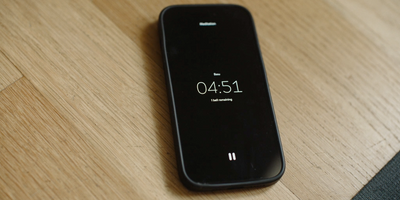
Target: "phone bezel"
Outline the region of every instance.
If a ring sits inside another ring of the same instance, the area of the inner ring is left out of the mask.
[[[250,12],[242,6],[233,4],[203,4],[199,5],[174,5],[164,8],[161,12],[159,18],[159,32],[164,68],[168,96],[171,121],[171,127],[172,125],[175,146],[175,150],[179,175],[181,181],[188,189],[196,191],[239,188],[245,187],[266,186],[273,184],[279,180],[283,175],[286,167],[279,131],[276,120],[276,116],[273,107],[273,103],[271,98],[269,86],[263,61],[253,18]],[[209,6],[231,6],[238,7],[245,10],[249,14],[253,29],[254,29],[255,37],[263,68],[266,82],[268,95],[270,99],[275,124],[278,136],[277,136],[281,153],[282,167],[279,174],[272,178],[266,178],[261,180],[249,181],[244,181],[229,183],[223,183],[213,184],[196,182],[190,179],[185,170],[179,131],[178,126],[178,122],[173,91],[173,87],[170,74],[165,39],[164,20],[163,16],[172,8],[181,7],[206,7]]]

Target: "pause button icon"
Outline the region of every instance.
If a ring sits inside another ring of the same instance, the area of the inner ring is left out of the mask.
[[[230,161],[235,160],[236,160],[236,156],[234,152],[230,153],[228,153],[228,156]]]

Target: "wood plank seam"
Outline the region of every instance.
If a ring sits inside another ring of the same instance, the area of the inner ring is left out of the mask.
[[[11,86],[15,83],[19,81],[21,79],[25,77],[26,76],[23,76],[19,78],[5,87],[3,88],[5,89],[0,90],[0,93],[7,89],[7,88]]]
[[[2,90],[0,87],[0,92],[4,90],[19,80],[24,77],[23,73],[21,71],[11,60],[7,55],[8,54],[4,53],[2,49],[0,49],[0,53],[4,55],[3,56],[8,60],[8,62],[12,64],[13,66],[22,76],[17,79],[14,81],[5,86]]]
[[[301,198],[291,190],[291,188],[287,186],[284,182],[285,181],[280,180],[282,181],[279,181],[284,187],[292,193],[292,195],[294,195],[297,199],[301,200]]]
[[[21,70],[17,67],[7,55],[8,54],[4,53],[2,49],[0,47],[0,54],[1,52],[4,56],[4,57],[8,58],[7,59],[19,72],[20,74],[21,72],[22,76],[24,76]]]

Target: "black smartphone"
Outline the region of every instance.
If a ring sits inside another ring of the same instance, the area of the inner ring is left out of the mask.
[[[169,99],[171,118],[174,135],[175,148],[180,179],[187,188],[193,190],[207,190],[269,185],[277,181],[284,174],[285,164],[281,144],[265,71],[253,21],[250,12],[243,7],[236,5],[176,5],[165,8],[160,14],[159,23],[161,50],[163,55],[165,75]]]

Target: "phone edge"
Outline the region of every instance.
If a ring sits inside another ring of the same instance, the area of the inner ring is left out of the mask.
[[[177,162],[178,172],[181,181],[186,188],[193,191],[204,191],[211,190],[228,189],[248,187],[263,187],[271,185],[277,182],[284,174],[286,167],[283,149],[280,137],[280,133],[277,122],[269,87],[267,75],[263,60],[255,25],[253,18],[249,10],[240,5],[232,4],[182,4],[180,5],[172,5],[165,8],[160,12],[158,24],[161,52],[163,59],[163,65],[168,97],[171,122],[172,130],[173,128],[174,145]],[[198,183],[190,179],[185,170],[183,157],[179,134],[178,122],[176,112],[172,85],[166,49],[163,19],[164,14],[171,8],[182,7],[201,7],[204,6],[232,6],[239,7],[244,10],[249,14],[254,32],[260,59],[262,64],[268,93],[271,104],[272,112],[277,132],[277,138],[279,143],[282,162],[282,167],[280,172],[275,177],[256,181],[246,181],[234,183],[206,184],[202,183]]]

